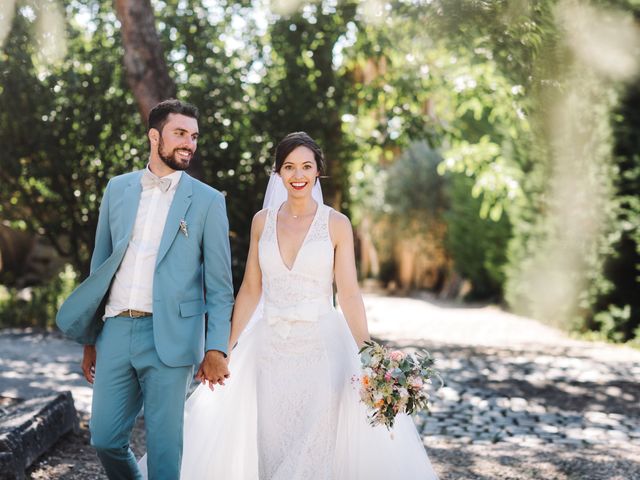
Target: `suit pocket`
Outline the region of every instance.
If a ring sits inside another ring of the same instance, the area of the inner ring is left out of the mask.
[[[201,315],[205,313],[205,306],[203,300],[196,300],[192,301],[184,302],[179,305],[181,317],[189,317],[197,315]]]

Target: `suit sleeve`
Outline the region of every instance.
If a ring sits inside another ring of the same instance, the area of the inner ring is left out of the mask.
[[[92,273],[112,254],[112,246],[111,229],[109,223],[109,201],[111,180],[109,182],[105,190],[100,207],[95,239],[94,248],[91,260],[90,271]]]
[[[204,278],[206,308],[208,316],[207,331],[205,343],[205,351],[217,350],[227,354],[230,331],[230,321],[234,302],[229,237],[229,228],[224,197],[219,193],[211,204],[207,213],[203,234]]]

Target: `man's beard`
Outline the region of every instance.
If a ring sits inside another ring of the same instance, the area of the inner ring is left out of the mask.
[[[189,168],[192,157],[188,159],[182,159],[177,156],[177,150],[187,150],[185,149],[174,149],[170,156],[164,153],[164,143],[161,136],[159,142],[158,150],[158,154],[161,160],[169,167],[174,170],[179,171],[187,170]]]

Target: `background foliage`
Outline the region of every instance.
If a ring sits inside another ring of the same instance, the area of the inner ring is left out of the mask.
[[[364,274],[404,288],[429,288],[438,294],[505,302],[511,309],[582,333],[589,331],[618,342],[639,337],[640,189],[638,61],[634,52],[640,45],[637,23],[640,5],[633,0],[501,0],[490,2],[477,0],[297,2],[155,0],[155,23],[179,97],[199,105],[202,137],[193,174],[227,194],[236,286],[240,281],[248,244],[250,218],[260,208],[276,142],[289,131],[306,130],[323,145],[330,169],[324,186],[328,202],[349,214],[357,227]],[[144,166],[147,148],[144,127],[124,78],[120,29],[111,0],[17,0],[12,10],[0,10],[0,141],[3,148],[0,170],[0,218],[5,225],[45,236],[81,280],[87,273],[100,198],[108,177]],[[2,275],[8,289],[0,303],[1,324],[50,323],[55,305],[74,281],[68,270],[64,281],[57,277],[32,291],[31,306],[42,305],[36,314],[25,312],[19,293]],[[42,20],[56,18],[63,27],[42,29]]]

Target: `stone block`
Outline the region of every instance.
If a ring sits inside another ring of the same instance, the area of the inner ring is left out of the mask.
[[[38,457],[44,453],[63,435],[71,431],[78,431],[78,420],[71,392],[66,392],[37,397],[15,404],[8,408],[0,418],[0,480],[21,480],[25,478],[24,472]]]

